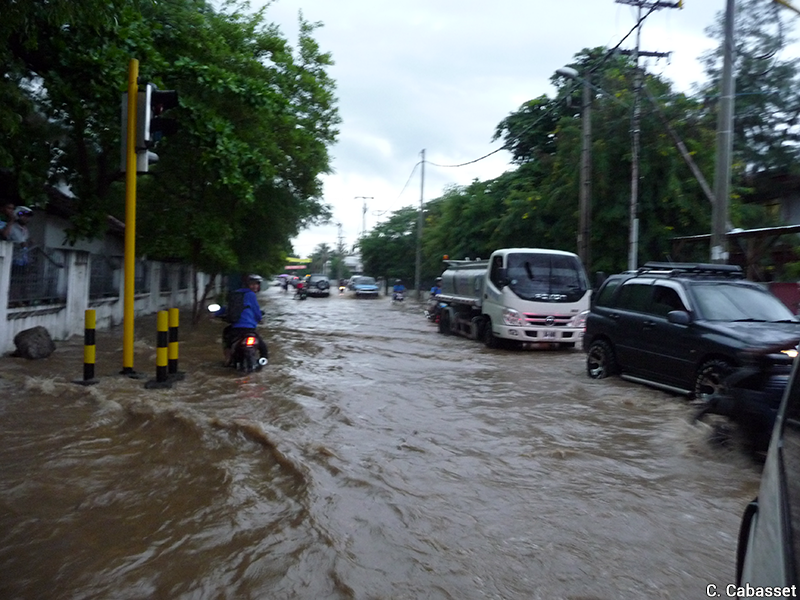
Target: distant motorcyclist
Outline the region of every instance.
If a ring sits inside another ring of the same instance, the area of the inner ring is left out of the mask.
[[[393,291],[392,298],[394,301],[401,300],[405,293],[406,289],[401,280],[397,278],[393,287]]]
[[[430,298],[432,299],[441,294],[442,290],[441,286],[442,282],[442,277],[437,277],[433,286],[430,291]]]
[[[256,328],[263,318],[263,314],[258,303],[257,295],[261,287],[262,277],[256,274],[251,274],[244,278],[244,286],[236,290],[233,294],[241,294],[242,298],[241,312],[236,320],[228,325],[223,331],[223,348],[226,366],[230,366],[232,357],[232,347],[236,340],[248,334],[254,334],[258,342],[260,356],[268,360],[268,349],[266,344],[256,332]],[[223,310],[232,310],[230,305]]]
[[[305,298],[307,294],[308,288],[307,278],[302,278],[304,279],[300,279],[296,282],[295,289],[295,298],[301,299]]]
[[[441,304],[438,299],[438,297],[442,292],[441,283],[442,285],[442,278],[437,276],[433,287],[431,288],[426,310],[428,319],[437,322],[441,312]]]

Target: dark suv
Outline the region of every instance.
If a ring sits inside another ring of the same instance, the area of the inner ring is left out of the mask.
[[[737,368],[749,365],[757,355],[762,371],[788,375],[800,332],[800,323],[783,303],[762,285],[745,280],[740,267],[731,265],[648,263],[638,270],[609,277],[594,295],[587,320],[584,344],[587,354],[587,374],[597,380],[617,373],[625,378],[701,399],[719,391],[724,378]]]
[[[326,276],[319,274],[311,274],[307,281],[308,286],[307,293],[310,296],[315,296],[328,297],[330,294],[330,281]]]

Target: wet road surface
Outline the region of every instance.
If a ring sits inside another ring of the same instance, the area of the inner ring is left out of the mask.
[[[262,330],[270,348],[270,365],[262,372],[243,377],[221,367],[220,321],[181,327],[180,368],[187,377],[167,390],[145,390],[143,381],[120,376],[122,329],[98,333],[97,385],[86,387],[71,383],[82,375],[82,339],[66,342],[46,361],[0,358],[0,598],[359,599],[565,599],[704,598],[708,583],[721,587],[734,581],[736,540],[741,512],[756,493],[760,467],[735,443],[722,447],[709,444],[707,427],[690,423],[692,410],[682,398],[617,379],[589,380],[581,351],[491,351],[473,341],[440,335],[413,301],[393,307],[387,298],[360,301],[347,295],[297,301],[273,287],[260,295],[267,314]],[[155,319],[143,319],[136,328],[136,370],[155,374]]]

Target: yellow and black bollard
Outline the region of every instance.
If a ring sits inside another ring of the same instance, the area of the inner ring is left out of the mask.
[[[156,362],[156,378],[147,382],[145,388],[150,389],[171,387],[172,383],[168,376],[168,311],[159,311],[157,315],[157,339]]]
[[[179,347],[178,343],[179,335],[179,308],[169,308],[169,325],[168,360],[168,374],[170,378],[182,380],[186,374],[178,371],[178,367]]]
[[[96,329],[96,311],[93,309],[86,309],[85,314],[84,347],[84,355],[83,380],[75,380],[74,383],[85,385],[92,385],[99,382],[95,377],[96,345],[95,335]]]

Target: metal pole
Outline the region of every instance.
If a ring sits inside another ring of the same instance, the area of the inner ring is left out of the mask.
[[[420,199],[420,205],[418,217],[417,245],[416,250],[415,279],[415,285],[417,300],[421,301],[421,267],[423,216],[424,182],[425,149],[421,150],[421,176]]]
[[[638,207],[639,159],[640,133],[640,99],[641,73],[638,62],[641,30],[641,4],[638,8],[636,46],[633,54],[634,60],[634,103],[632,121],[632,155],[631,178],[631,193],[629,211],[629,237],[628,270],[635,270],[638,265],[638,238],[639,230]]]
[[[359,196],[355,196],[354,199],[363,199],[364,201],[362,211],[362,224],[361,237],[365,236],[366,228],[366,216],[367,208],[366,199],[374,199],[374,197]]]
[[[591,152],[591,86],[587,76],[583,82],[582,123],[582,144],[580,194],[579,201],[580,207],[578,245],[579,255],[586,269],[590,271],[591,253],[591,215],[592,211],[591,202],[591,167],[592,163]]]
[[[136,199],[137,167],[136,146],[137,118],[138,80],[139,60],[131,59],[129,63],[126,162],[126,199],[124,245],[124,291],[123,314],[123,365],[122,374],[133,374],[134,356],[133,348],[134,344],[134,297]]]
[[[711,263],[727,263],[728,257],[726,234],[728,227],[728,217],[731,171],[731,159],[733,139],[733,126],[735,82],[733,77],[734,43],[734,20],[735,4],[734,0],[727,0],[725,24],[724,56],[717,130],[716,166],[715,170],[714,189],[715,201],[712,208],[712,229],[710,251]]]

